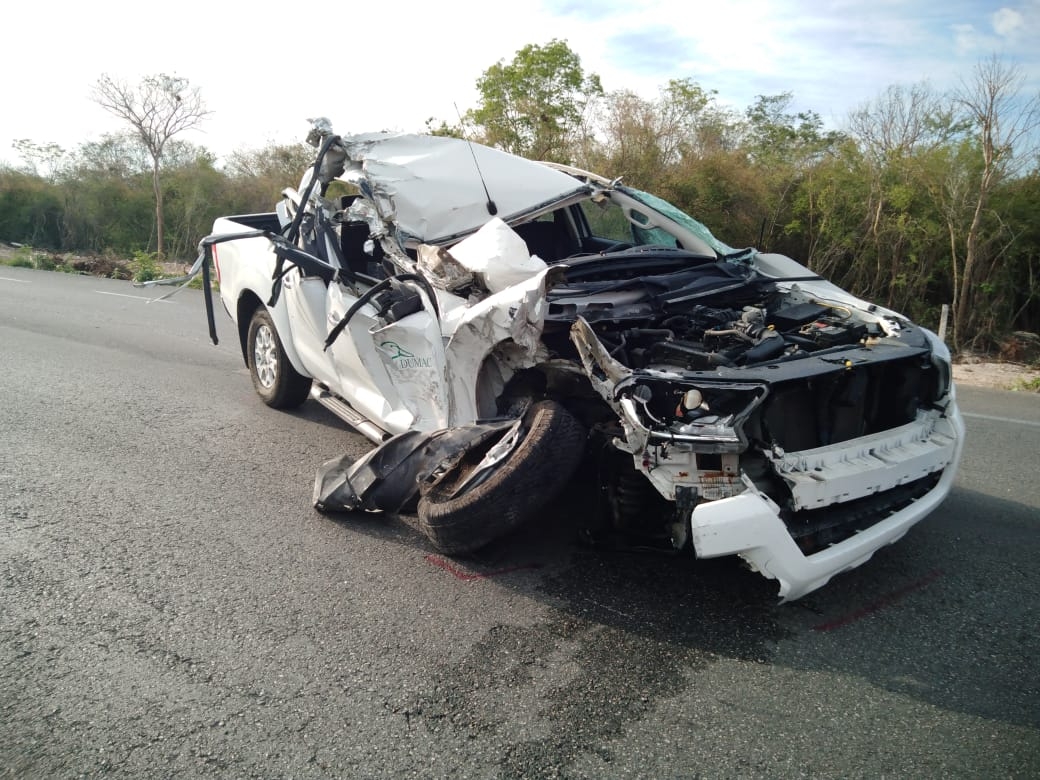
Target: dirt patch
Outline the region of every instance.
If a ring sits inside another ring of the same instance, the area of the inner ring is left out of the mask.
[[[953,377],[957,384],[1005,390],[1029,390],[1023,386],[1029,383],[1036,384],[1040,376],[1040,369],[1013,363],[994,362],[976,357],[968,357],[953,365]]]

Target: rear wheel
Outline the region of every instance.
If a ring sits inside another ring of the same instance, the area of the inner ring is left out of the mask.
[[[298,373],[288,359],[269,312],[261,306],[253,314],[248,331],[246,350],[249,369],[255,390],[264,402],[270,407],[283,409],[299,406],[308,398],[312,380]]]
[[[469,454],[451,471],[435,482],[421,484],[418,509],[419,527],[439,551],[449,554],[462,554],[473,551],[514,530],[556,496],[567,483],[577,468],[584,453],[586,432],[580,422],[556,402],[546,401],[533,405],[525,416],[525,435],[510,455],[483,481],[471,488],[460,488],[495,440]]]

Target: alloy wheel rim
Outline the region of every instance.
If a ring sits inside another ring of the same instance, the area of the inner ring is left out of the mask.
[[[270,328],[266,325],[261,325],[256,332],[254,342],[254,363],[258,381],[266,390],[274,386],[277,376],[277,363],[274,336]]]

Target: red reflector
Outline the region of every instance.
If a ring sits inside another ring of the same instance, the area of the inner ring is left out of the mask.
[[[217,248],[215,245],[211,247],[211,250],[214,262],[214,266],[216,273],[216,278],[219,286],[221,280],[220,277],[219,259],[218,257]]]

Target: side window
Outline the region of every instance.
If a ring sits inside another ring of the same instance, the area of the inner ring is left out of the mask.
[[[682,244],[676,238],[666,231],[660,228],[642,228],[633,226],[633,231],[636,237],[638,245],[657,245],[661,246],[682,248]]]
[[[619,242],[636,246],[657,245],[672,247],[679,246],[674,236],[660,228],[651,226],[649,216],[633,207],[628,207],[628,213],[631,217],[631,222],[622,207],[609,201],[599,204],[592,201],[583,201],[580,205],[590,230],[593,241],[599,244],[615,243]]]
[[[637,245],[648,245],[675,246],[681,248],[681,244],[668,232],[660,228],[650,226],[650,218],[634,208],[629,210],[632,218],[639,225],[632,225],[632,229]]]
[[[620,242],[633,243],[632,227],[620,208],[609,201],[604,201],[602,205],[590,200],[582,201],[580,205],[588,224],[591,234],[594,238],[605,239],[614,242]]]

